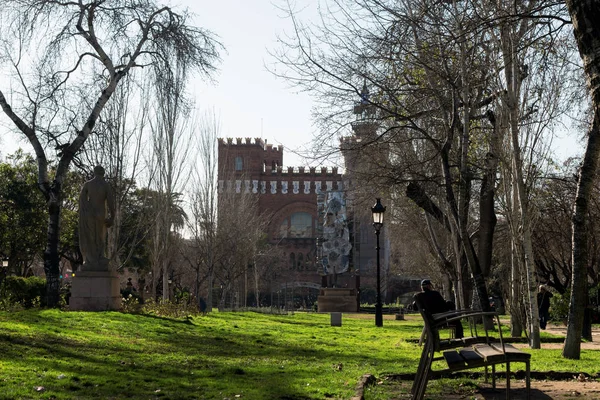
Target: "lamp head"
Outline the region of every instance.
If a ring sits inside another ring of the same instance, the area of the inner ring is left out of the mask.
[[[379,231],[383,225],[384,215],[386,208],[381,204],[381,200],[382,199],[378,198],[376,199],[376,203],[371,209],[373,217],[373,225],[376,231],[379,232]]]

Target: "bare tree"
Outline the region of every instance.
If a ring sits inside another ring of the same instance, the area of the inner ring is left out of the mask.
[[[377,127],[375,136],[362,137],[356,152],[385,142],[389,147],[389,163],[375,170],[395,195],[406,186],[406,195],[428,215],[426,222],[445,228],[451,252],[439,245],[439,235],[431,235],[432,247],[454,282],[459,306],[466,305],[471,283],[476,297],[473,304],[488,307],[485,281],[491,272],[497,191],[505,189],[511,192],[511,224],[514,234],[515,266],[525,266],[516,270],[515,281],[520,286],[522,270],[526,289],[515,296],[518,306],[526,295],[532,347],[539,347],[535,298],[536,281],[530,233],[533,228],[531,193],[545,161],[544,156],[553,124],[561,114],[556,102],[565,98],[562,92],[569,89],[572,67],[568,68],[568,41],[560,29],[568,22],[562,2],[541,0],[519,2],[338,0],[321,9],[321,23],[313,25],[303,25],[288,1],[286,10],[293,24],[292,34],[281,40],[285,47],[275,56],[279,62],[276,74],[311,92],[321,104],[316,113],[323,130],[318,146],[329,143],[329,153],[337,143],[331,140],[347,127],[351,117],[347,99],[356,96],[373,111],[366,115]],[[503,186],[498,187],[496,177],[499,166],[504,166]],[[370,88],[370,93],[360,89],[363,84]],[[510,149],[510,157],[502,152],[503,148]]]
[[[199,294],[201,282],[207,281],[207,304],[209,312],[213,304],[213,289],[216,285],[221,289],[218,303],[220,308],[226,307],[226,298],[232,299],[231,307],[241,305],[241,286],[246,293],[248,268],[254,265],[254,273],[260,275],[261,269],[256,267],[257,263],[271,256],[261,246],[269,219],[268,215],[258,213],[258,194],[236,191],[234,187],[220,186],[216,179],[220,176],[225,180],[241,179],[218,175],[218,154],[217,147],[220,125],[216,113],[207,111],[196,123],[196,139],[197,157],[192,175],[193,188],[189,195],[191,203],[191,217],[188,223],[188,229],[192,234],[196,256],[188,261],[196,273],[196,293]]]
[[[584,311],[587,305],[587,268],[589,260],[588,247],[589,232],[587,218],[589,203],[596,178],[600,153],[600,44],[598,40],[600,36],[600,27],[597,23],[600,17],[600,5],[594,0],[567,0],[566,3],[573,22],[573,28],[587,79],[591,98],[593,119],[588,134],[587,144],[582,164],[580,169],[574,208],[573,223],[572,254],[573,270],[571,284],[571,297],[566,338],[562,354],[564,358],[580,359],[581,341],[583,326]]]
[[[168,279],[170,271],[170,264],[174,254],[171,247],[172,230],[176,226],[176,220],[182,214],[176,212],[178,203],[174,200],[178,199],[186,183],[190,166],[188,158],[193,127],[188,123],[192,109],[190,101],[185,90],[188,77],[188,68],[184,54],[174,52],[165,54],[161,60],[154,65],[155,96],[156,100],[155,113],[152,125],[152,140],[153,146],[152,157],[152,164],[155,168],[153,175],[153,185],[157,191],[163,195],[159,197],[165,202],[156,205],[157,214],[152,235],[153,241],[153,280],[157,279],[158,274],[162,272],[162,287],[163,299],[168,299],[169,293]]]
[[[224,191],[218,195],[219,202],[216,235],[217,248],[221,250],[214,271],[215,280],[221,287],[221,295],[219,301],[219,308],[226,307],[226,300],[229,295],[232,308],[239,305],[241,279],[247,273],[248,267],[252,265],[258,249],[258,243],[264,238],[269,219],[267,215],[261,215],[258,208],[258,195],[251,193]]]
[[[361,138],[354,151],[385,142],[389,149],[389,161],[376,170],[377,176],[397,193],[403,192],[435,222],[445,228],[452,241],[451,256],[438,251],[443,265],[450,265],[458,306],[466,306],[468,301],[469,276],[473,277],[478,306],[489,308],[484,272],[481,267],[480,255],[491,250],[491,240],[482,241],[479,255],[472,239],[472,213],[475,202],[474,187],[481,173],[494,177],[494,164],[489,162],[484,168],[480,150],[474,150],[473,144],[482,140],[480,132],[490,130],[485,111],[491,95],[488,54],[476,51],[486,44],[486,34],[479,29],[481,21],[470,2],[440,3],[435,7],[427,7],[426,2],[340,1],[323,11],[323,24],[318,27],[302,27],[291,10],[294,27],[292,38],[284,42],[287,47],[276,57],[288,68],[279,74],[300,86],[314,91],[323,104],[319,117],[324,130],[322,139],[326,141],[346,126],[350,118],[347,99],[354,95],[375,110],[366,116],[379,126],[374,136]],[[480,219],[479,231],[493,232],[493,218]],[[487,199],[493,192],[488,189],[495,185],[492,181],[486,191]],[[494,212],[493,207],[481,208],[485,213]],[[363,85],[371,88],[370,94],[361,89]]]
[[[142,156],[144,149],[145,137],[144,133],[149,124],[150,104],[150,78],[142,76],[136,79],[135,74],[142,71],[136,71],[123,79],[121,86],[117,88],[111,102],[107,104],[104,114],[99,118],[99,122],[96,127],[96,133],[87,140],[80,156],[81,168],[91,175],[91,167],[99,164],[105,166],[107,178],[113,187],[115,198],[115,216],[113,225],[109,232],[109,238],[107,244],[107,250],[116,269],[120,269],[127,264],[131,257],[135,248],[141,244],[140,239],[144,237],[145,233],[139,234],[138,231],[145,231],[145,226],[139,222],[132,227],[135,231],[122,236],[122,230],[128,216],[123,214],[126,202],[130,200],[141,172],[144,168]],[[141,81],[141,85],[136,84]]]
[[[195,286],[195,296],[200,299],[200,284],[207,279],[207,311],[212,311],[213,297],[214,273],[220,249],[216,240],[217,224],[217,186],[218,164],[217,141],[220,131],[220,125],[217,115],[213,112],[206,112],[196,124],[196,142],[195,146],[198,150],[192,173],[192,191],[189,195],[190,199],[191,217],[188,222],[188,228],[191,232],[197,256],[189,261],[196,273]]]
[[[60,213],[62,205],[62,184],[72,161],[95,128],[98,118],[123,78],[136,68],[154,64],[168,53],[174,52],[181,56],[185,64],[206,74],[213,70],[220,45],[209,32],[189,25],[187,12],[177,13],[169,7],[159,5],[151,0],[120,0],[61,2],[50,0],[5,0],[0,11],[3,24],[0,61],[13,72],[5,74],[0,92],[0,105],[17,130],[27,138],[35,153],[38,164],[38,184],[46,199],[49,217],[46,249],[44,253],[44,265],[47,281],[47,305],[52,306],[58,303],[59,283],[59,265],[58,246]],[[48,166],[53,147],[61,151],[53,177]]]
[[[520,335],[521,305],[525,305],[530,343],[533,349],[540,347],[538,306],[536,296],[538,284],[535,267],[532,237],[537,213],[535,203],[536,187],[548,166],[548,153],[553,134],[551,124],[563,115],[566,107],[560,107],[561,101],[567,99],[576,76],[568,60],[570,51],[569,41],[560,23],[540,24],[539,20],[519,17],[533,14],[540,10],[560,16],[565,14],[564,6],[541,0],[517,3],[506,1],[496,2],[492,11],[500,19],[491,31],[500,46],[492,51],[498,52],[496,68],[501,72],[497,77],[497,100],[493,104],[495,108],[497,134],[504,150],[495,154],[500,158],[502,175],[505,216],[509,224],[514,251],[513,290],[509,303],[510,307],[513,334]]]

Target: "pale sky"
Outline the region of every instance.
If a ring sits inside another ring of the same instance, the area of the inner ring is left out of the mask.
[[[284,0],[219,0],[215,1],[199,0],[172,0],[173,5],[186,7],[196,15],[195,22],[198,26],[208,29],[218,36],[225,48],[220,65],[212,83],[196,78],[190,85],[190,92],[195,93],[197,109],[214,111],[220,121],[222,137],[260,137],[274,145],[285,145],[284,166],[299,166],[309,164],[292,152],[308,144],[316,132],[311,119],[312,102],[309,94],[293,90],[287,83],[268,72],[265,65],[274,63],[267,52],[277,47],[277,35],[282,33],[290,26],[290,22],[280,17],[284,14],[273,5]],[[31,147],[22,135],[13,138],[3,130],[0,140],[0,156],[6,156],[20,147],[30,153]],[[311,5],[315,9],[317,0],[296,0],[300,5]],[[0,115],[2,123],[11,124],[5,116]],[[311,11],[309,6],[303,13]]]
[[[220,117],[223,137],[260,137],[275,145],[285,145],[284,166],[300,166],[309,164],[291,152],[308,144],[316,131],[311,118],[311,109],[313,105],[309,94],[295,90],[286,83],[269,72],[265,66],[275,62],[267,52],[277,47],[277,35],[282,35],[286,31],[290,31],[290,21],[283,18],[283,13],[274,6],[283,0],[221,0],[217,1],[197,0],[187,0],[182,3],[197,15],[198,25],[208,29],[218,35],[226,50],[223,54],[221,67],[216,77],[217,82],[211,86],[198,81],[195,85],[198,106],[202,108],[213,108]],[[314,11],[317,0],[302,0],[295,2],[304,8],[304,14]]]
[[[267,51],[278,48],[277,37],[291,30],[291,22],[283,17],[284,13],[277,8],[275,4],[284,4],[284,0],[173,0],[172,2],[188,8],[196,15],[196,25],[210,30],[218,36],[225,49],[213,84],[197,79],[191,83],[190,91],[195,94],[197,107],[201,110],[213,110],[221,122],[221,137],[261,137],[269,143],[285,146],[284,166],[296,166],[309,165],[302,158],[293,154],[295,150],[307,147],[317,130],[310,115],[313,104],[309,93],[299,92],[269,72],[265,66],[275,63]],[[567,132],[555,141],[553,147],[561,159],[582,154],[582,149]],[[317,6],[319,0],[292,0],[296,9],[300,9],[304,20],[318,17]],[[16,150],[16,141],[4,137],[0,142],[2,156]],[[29,143],[22,142],[21,146],[27,151],[31,151]]]

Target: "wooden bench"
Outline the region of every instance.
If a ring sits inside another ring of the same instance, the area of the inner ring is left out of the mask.
[[[413,400],[419,400],[423,399],[429,379],[438,375],[464,370],[479,368],[484,368],[486,383],[488,379],[488,367],[491,367],[492,387],[496,388],[495,365],[500,364],[506,364],[506,399],[510,400],[510,363],[520,362],[525,364],[526,380],[526,397],[530,399],[530,354],[523,352],[511,345],[504,342],[502,335],[499,316],[494,312],[486,312],[470,310],[460,310],[437,314],[431,314],[423,308],[419,293],[414,298],[425,323],[425,342],[411,392]],[[449,322],[461,320],[469,320],[469,330],[470,336],[461,338],[440,339],[440,329],[447,327]],[[483,327],[484,335],[478,335],[476,320],[487,317],[493,318],[499,337],[490,336],[488,330]],[[432,369],[433,361],[444,361],[448,368],[442,369]],[[441,356],[435,355],[441,352]]]

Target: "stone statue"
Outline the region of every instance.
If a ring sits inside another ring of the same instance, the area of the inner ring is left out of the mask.
[[[112,189],[109,183],[104,180],[105,169],[101,166],[96,166],[94,169],[94,178],[84,183],[79,200],[79,243],[84,263],[83,261],[82,271],[108,271],[108,260],[105,256],[105,250],[107,229],[113,224],[115,209],[114,197]]]

